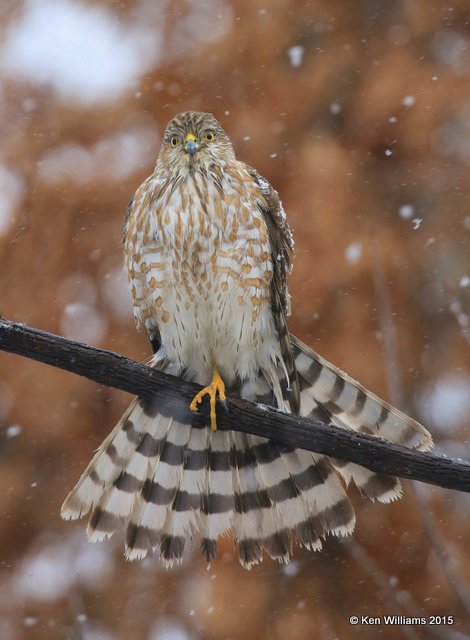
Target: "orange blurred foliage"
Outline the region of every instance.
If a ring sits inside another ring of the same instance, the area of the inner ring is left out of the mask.
[[[212,111],[232,137],[238,156],[258,169],[279,191],[294,231],[297,253],[290,285],[292,304],[291,331],[377,393],[400,404],[433,430],[440,450],[469,459],[467,442],[470,368],[470,211],[470,6],[467,0],[360,1],[344,0],[194,0],[121,2],[64,0],[61,11],[81,12],[104,29],[105,19],[120,30],[122,52],[127,45],[124,35],[133,31],[157,48],[122,89],[87,98],[88,82],[107,65],[118,76],[107,53],[80,76],[75,58],[70,58],[69,81],[77,71],[77,85],[67,93],[57,84],[72,33],[48,23],[53,38],[64,42],[64,60],[53,60],[50,82],[27,73],[27,68],[0,63],[1,114],[0,209],[0,310],[7,318],[99,345],[144,361],[151,355],[144,336],[134,329],[130,297],[122,273],[121,237],[125,208],[137,186],[152,171],[164,125],[176,112],[191,109]],[[469,497],[426,487],[416,493],[408,486],[402,501],[387,507],[354,499],[359,518],[353,544],[328,540],[322,555],[298,551],[295,563],[281,568],[268,560],[249,573],[239,567],[228,539],[209,572],[195,549],[181,568],[166,574],[155,559],[129,564],[122,559],[122,540],[92,547],[85,541],[84,523],[61,523],[58,508],[95,449],[116,422],[129,400],[124,394],[34,362],[4,354],[0,356],[0,507],[3,517],[0,527],[0,637],[4,640],[61,638],[155,640],[250,639],[417,638],[433,638],[434,628],[350,626],[349,615],[454,615],[454,629],[469,633],[468,608],[446,576],[430,527],[440,541],[460,585],[468,584]],[[7,54],[20,24],[26,29],[33,3],[7,3],[0,19]],[[30,45],[42,73],[45,68],[38,29],[30,26]],[[54,2],[43,2],[43,16],[54,10]],[[431,515],[431,526],[420,517],[420,508]]]

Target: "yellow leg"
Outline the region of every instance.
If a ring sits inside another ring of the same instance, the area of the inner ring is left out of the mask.
[[[213,431],[217,431],[216,408],[216,398],[218,393],[220,401],[224,402],[226,398],[225,393],[225,385],[219,373],[215,367],[214,370],[213,377],[210,385],[201,390],[193,399],[190,405],[190,410],[197,411],[198,406],[202,401],[203,397],[206,395],[210,395],[210,407],[211,427]]]

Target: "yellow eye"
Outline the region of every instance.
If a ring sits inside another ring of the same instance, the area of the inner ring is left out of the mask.
[[[179,144],[180,140],[178,136],[172,136],[171,140],[170,140],[172,147],[175,147]]]
[[[210,142],[215,140],[215,136],[213,132],[211,131],[207,131],[204,136],[205,140]]]

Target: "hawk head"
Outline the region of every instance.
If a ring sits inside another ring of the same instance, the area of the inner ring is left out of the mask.
[[[224,130],[212,114],[208,113],[188,111],[179,114],[169,122],[166,128],[157,164],[157,168],[169,170],[173,172],[191,171],[201,168],[208,168],[215,163],[235,160],[235,156],[231,142]]]

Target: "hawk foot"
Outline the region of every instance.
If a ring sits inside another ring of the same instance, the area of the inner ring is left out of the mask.
[[[213,377],[210,385],[202,389],[193,399],[190,405],[190,410],[197,411],[198,407],[205,395],[210,395],[210,409],[211,427],[213,431],[217,431],[216,408],[217,393],[219,396],[219,401],[224,402],[226,398],[225,393],[225,385],[217,369],[214,369]]]

